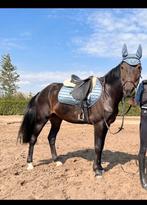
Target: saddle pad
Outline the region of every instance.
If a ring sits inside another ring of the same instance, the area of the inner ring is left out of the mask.
[[[58,100],[61,104],[62,103],[70,105],[80,105],[80,101],[77,100],[72,97],[71,92],[72,92],[74,88],[70,87],[62,86],[59,92],[58,96]],[[96,85],[92,90],[87,97],[87,103],[88,107],[90,107],[96,103],[99,99],[101,95],[102,91],[102,86],[99,80],[97,78],[96,83]]]

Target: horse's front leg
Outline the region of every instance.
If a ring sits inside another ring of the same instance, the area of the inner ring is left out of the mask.
[[[97,176],[101,176],[103,174],[104,170],[102,166],[101,165],[101,158],[104,145],[105,139],[107,133],[107,129],[108,130],[103,121],[100,121],[100,122],[94,125],[94,141],[95,155],[93,167],[94,172],[95,170],[95,175]]]

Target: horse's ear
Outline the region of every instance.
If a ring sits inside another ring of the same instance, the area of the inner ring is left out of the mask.
[[[122,50],[122,57],[126,57],[128,54],[127,48],[126,44],[124,44]]]
[[[142,48],[140,43],[139,46],[137,50],[136,55],[139,59],[142,57]]]

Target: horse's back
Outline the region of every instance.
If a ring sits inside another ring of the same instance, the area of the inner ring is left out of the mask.
[[[45,100],[45,99],[57,96],[59,91],[63,85],[62,83],[52,83],[48,85],[44,88],[44,89],[40,91],[39,96],[38,95],[39,100]]]
[[[63,84],[61,83],[52,83],[48,85],[42,90],[41,90],[36,99],[36,107],[38,111],[38,112],[45,113],[43,112],[49,113],[47,112],[51,111],[58,101],[58,95],[59,91],[61,88]]]

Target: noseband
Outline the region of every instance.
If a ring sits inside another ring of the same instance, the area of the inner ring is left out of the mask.
[[[139,79],[138,78],[135,82],[135,84],[133,81],[129,81],[129,80],[124,82],[122,85],[123,88],[127,83],[129,83],[133,84],[134,88],[138,87],[137,86],[136,84]],[[140,78],[140,77],[139,76],[139,78]]]

